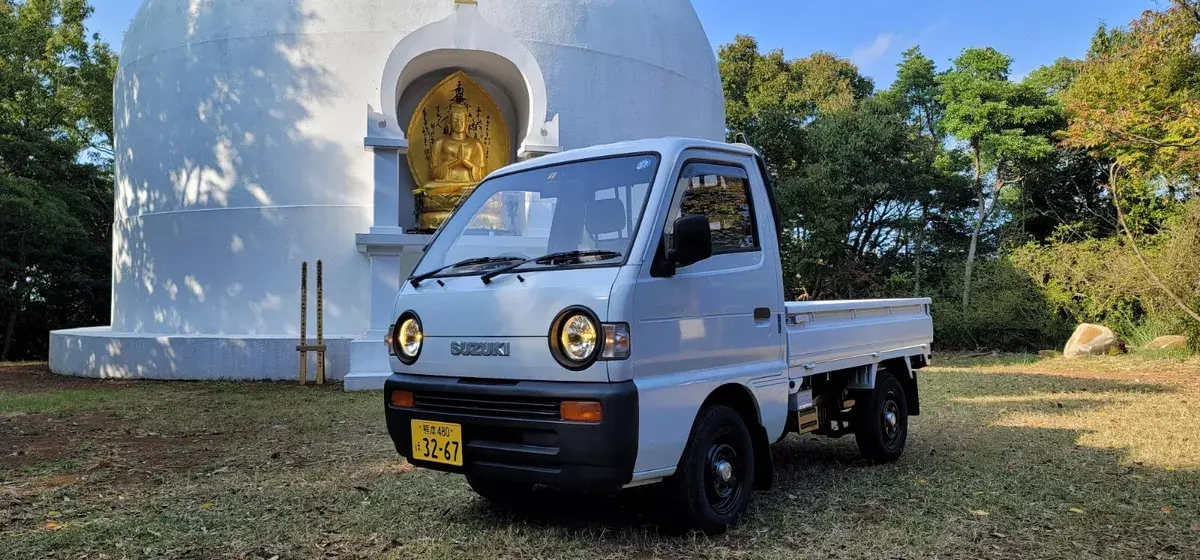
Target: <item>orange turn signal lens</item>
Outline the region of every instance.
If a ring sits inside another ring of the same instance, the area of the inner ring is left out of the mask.
[[[603,417],[603,412],[601,403],[597,402],[583,402],[567,401],[560,404],[560,415],[563,420],[575,422],[598,423],[602,421]]]
[[[393,407],[400,408],[414,408],[414,396],[412,392],[406,391],[401,391],[397,390],[392,392],[390,398],[390,402]]]
[[[388,330],[384,341],[390,356],[396,356],[395,341],[395,326],[391,326]]]

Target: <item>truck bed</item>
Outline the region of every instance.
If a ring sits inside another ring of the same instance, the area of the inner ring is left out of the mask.
[[[909,356],[929,356],[933,333],[930,311],[931,300],[927,298],[904,299],[786,302],[789,376],[794,379],[832,371],[875,364],[888,359]]]

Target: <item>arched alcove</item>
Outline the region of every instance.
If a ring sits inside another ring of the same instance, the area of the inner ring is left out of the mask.
[[[406,129],[424,96],[446,77],[458,71],[463,71],[486,91],[500,110],[509,134],[508,143],[511,148],[506,157],[507,161],[517,161],[519,147],[528,130],[522,125],[528,118],[529,102],[519,74],[511,63],[496,56],[475,51],[443,51],[419,58],[411,68],[415,74],[419,71],[424,73],[408,82],[407,88],[398,96],[396,115],[402,129]],[[406,218],[411,215],[415,218],[415,201],[412,193],[417,185],[411,173],[406,173],[403,168],[399,174],[399,217],[401,226],[408,226]]]
[[[415,82],[430,74],[446,69],[456,69],[486,78],[507,91],[517,115],[517,121],[511,126],[517,130],[516,155],[523,157],[560,151],[557,115],[550,116],[545,77],[533,53],[514,37],[482,19],[475,4],[459,4],[449,17],[416,30],[397,44],[388,57],[380,83],[380,113],[370,109],[367,139],[367,146],[407,149],[407,142],[404,130],[407,123],[399,113],[402,99]]]

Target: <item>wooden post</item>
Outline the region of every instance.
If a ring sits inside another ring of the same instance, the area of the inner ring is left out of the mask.
[[[307,381],[307,297],[308,264],[306,260],[302,264],[301,295],[301,306],[300,339],[297,349],[300,357],[299,370],[299,384],[304,385]]]
[[[317,353],[318,359],[317,363],[316,380],[317,385],[323,385],[325,381],[325,365],[326,349],[323,338],[323,264],[321,260],[317,260],[317,267],[316,277],[317,317]]]

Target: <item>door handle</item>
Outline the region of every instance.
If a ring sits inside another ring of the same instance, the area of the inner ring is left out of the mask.
[[[771,317],[771,310],[766,307],[759,307],[754,310],[754,318],[756,322],[760,322],[768,321]]]

